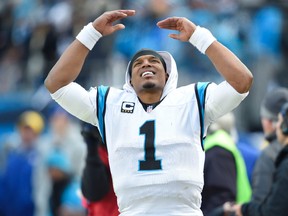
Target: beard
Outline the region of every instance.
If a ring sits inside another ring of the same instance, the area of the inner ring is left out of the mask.
[[[143,86],[143,89],[151,89],[155,87],[155,84],[153,83],[147,82],[149,83],[145,83]]]

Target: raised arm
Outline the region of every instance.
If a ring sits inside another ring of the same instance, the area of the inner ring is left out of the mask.
[[[244,93],[248,92],[252,84],[253,80],[253,76],[249,69],[228,49],[219,42],[213,39],[214,37],[207,30],[200,27],[197,27],[194,23],[187,19],[182,17],[172,17],[161,21],[157,23],[158,27],[165,29],[176,30],[180,32],[177,34],[172,34],[168,35],[172,38],[185,42],[189,41],[199,49],[205,53],[211,61],[217,70],[224,78],[236,91],[240,93]],[[208,47],[204,47],[208,44]],[[207,40],[207,44],[205,40]]]
[[[117,31],[125,28],[124,24],[119,24],[113,25],[114,22],[124,18],[128,16],[133,16],[136,12],[133,10],[116,10],[103,13],[103,14],[93,21],[92,26],[90,25],[90,29],[87,27],[80,37],[78,37],[71,43],[51,70],[45,80],[45,85],[51,94],[57,91],[57,90],[75,80],[79,74],[82,68],[89,51],[101,36],[109,35]]]

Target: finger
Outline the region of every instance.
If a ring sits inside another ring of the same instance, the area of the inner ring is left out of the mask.
[[[135,10],[119,10],[115,11],[111,11],[111,16],[117,20],[120,19],[124,18],[128,16],[132,16],[135,15]]]
[[[175,30],[177,26],[177,24],[178,18],[174,17],[172,18],[168,18],[164,20],[158,22],[157,25],[157,26],[161,28]]]
[[[135,10],[119,10],[119,12],[126,14],[128,16],[134,16],[136,12]]]
[[[173,30],[177,30],[177,27],[173,25],[167,25],[163,26],[158,26],[159,28],[164,29]]]
[[[165,19],[157,22],[157,26],[160,26],[158,27],[166,25],[168,21],[168,18]]]
[[[179,34],[169,34],[169,37],[177,40],[180,40],[180,38]]]
[[[122,19],[127,17],[128,16],[133,16],[135,13],[135,11],[131,10],[120,10],[118,11],[113,11],[111,15],[110,16],[109,18],[108,16],[108,22],[114,22]]]
[[[123,24],[117,24],[113,26],[112,25],[113,32],[118,31],[126,28],[125,27]]]
[[[127,15],[126,13],[123,13],[119,11],[114,11],[110,16],[109,18],[108,16],[108,20],[111,22],[115,22],[114,21],[122,19],[128,16]]]

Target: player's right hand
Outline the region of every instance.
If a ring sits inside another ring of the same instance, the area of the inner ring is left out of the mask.
[[[102,34],[102,36],[105,36],[113,33],[117,31],[125,28],[126,27],[122,24],[121,23],[117,24],[114,25],[114,22],[120,20],[129,16],[134,16],[135,14],[135,10],[116,10],[112,11],[108,11],[104,13],[100,16],[94,20],[93,24],[94,28]]]

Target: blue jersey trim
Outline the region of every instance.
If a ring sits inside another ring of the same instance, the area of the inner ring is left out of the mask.
[[[200,133],[200,137],[202,149],[204,152],[204,145],[203,147],[204,137],[204,121],[205,105],[205,101],[207,86],[211,83],[207,82],[199,82],[195,84],[195,92],[197,100],[198,108],[199,112],[200,124],[201,131]]]
[[[97,87],[97,115],[99,123],[99,130],[102,137],[102,139],[105,145],[106,145],[105,127],[104,116],[105,116],[106,108],[106,101],[108,93],[110,88],[107,86],[102,86],[102,85]]]

